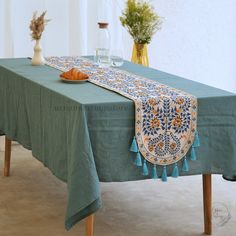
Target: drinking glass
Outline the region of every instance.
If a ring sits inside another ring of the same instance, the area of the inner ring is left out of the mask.
[[[111,66],[114,67],[120,67],[122,66],[124,62],[123,57],[123,53],[121,51],[117,50],[116,51],[112,51],[111,54],[110,58],[111,60]]]
[[[109,52],[109,49],[102,48],[98,48],[96,51],[96,56],[97,62],[100,67],[109,67],[111,63]]]

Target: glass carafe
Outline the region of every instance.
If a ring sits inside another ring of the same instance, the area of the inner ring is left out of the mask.
[[[110,66],[110,35],[108,29],[108,23],[102,22],[100,22],[98,23],[99,27],[97,35],[96,50],[96,60],[99,66],[103,67],[107,67]]]

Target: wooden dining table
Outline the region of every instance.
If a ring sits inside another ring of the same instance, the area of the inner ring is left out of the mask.
[[[10,176],[11,143],[14,139],[26,148],[32,151],[32,155],[40,161],[58,178],[67,183],[68,195],[67,208],[65,218],[65,228],[69,230],[75,224],[86,217],[86,236],[93,236],[94,214],[101,206],[101,192],[99,182],[115,182],[140,180],[151,178],[150,176],[142,176],[140,169],[133,164],[134,155],[128,150],[134,134],[134,102],[118,94],[88,82],[79,84],[67,84],[60,81],[59,76],[61,71],[48,66],[33,66],[28,58],[13,59],[0,59],[0,134],[5,136],[5,153],[4,176]],[[187,92],[197,97],[198,101],[198,129],[201,145],[196,151],[198,160],[189,162],[189,172],[180,172],[180,176],[197,175],[202,175],[203,189],[204,234],[212,234],[212,191],[211,174],[236,175],[236,95],[232,93],[163,72],[138,65],[126,61],[120,69],[167,85]],[[171,169],[167,167],[167,174],[171,175]],[[156,182],[157,186],[160,180]]]

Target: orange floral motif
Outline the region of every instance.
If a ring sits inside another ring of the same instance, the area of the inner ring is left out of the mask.
[[[178,108],[176,108],[176,112],[179,113],[183,112],[182,111],[182,109]]]
[[[176,126],[181,127],[182,125],[182,118],[178,116],[179,117],[176,117],[173,121],[173,125]]]
[[[154,149],[154,146],[153,145],[149,145],[148,148],[151,153]]]
[[[157,103],[155,99],[152,98],[148,100],[150,105],[155,106]]]
[[[170,146],[170,147],[173,151],[176,147],[176,143],[171,143]]]
[[[156,145],[160,148],[158,149],[162,149],[164,147],[164,143],[162,142],[161,142]]]
[[[153,109],[152,112],[154,115],[158,115],[158,112],[157,111]]]
[[[145,142],[146,141],[149,141],[150,139],[150,137],[144,137]]]
[[[177,98],[176,100],[177,104],[182,105],[184,103],[184,99],[182,98]]]
[[[151,126],[152,128],[156,128],[160,126],[160,122],[159,119],[155,118],[151,120]]]

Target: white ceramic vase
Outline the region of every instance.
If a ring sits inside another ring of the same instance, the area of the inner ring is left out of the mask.
[[[34,54],[32,60],[32,65],[43,65],[45,64],[45,60],[42,54],[42,49],[40,44],[40,40],[36,40],[36,43],[34,47]]]

